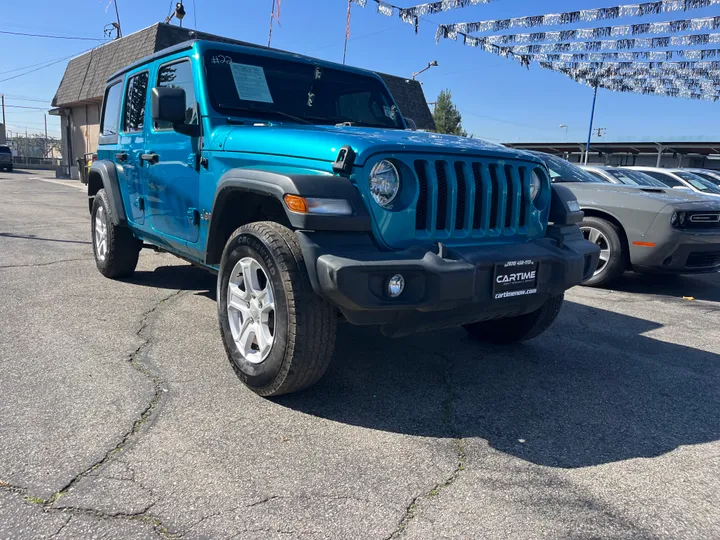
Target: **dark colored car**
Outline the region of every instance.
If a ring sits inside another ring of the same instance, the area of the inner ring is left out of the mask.
[[[580,226],[586,238],[601,247],[600,262],[595,273],[585,284],[600,286],[607,285],[626,271],[686,274],[716,272],[720,271],[720,201],[687,191],[673,189],[667,186],[612,184],[559,157],[537,152],[531,152],[544,160],[549,169],[553,183],[559,183],[567,187],[574,193],[585,216]]]
[[[559,314],[565,290],[593,274],[600,248],[584,239],[577,224],[583,218],[570,191],[552,184],[546,166],[534,156],[480,140],[412,131],[381,78],[371,72],[288,53],[197,40],[167,49],[123,69],[109,79],[105,93],[98,150],[87,181],[96,266],[104,276],[118,278],[133,274],[141,248],[148,246],[171,253],[217,274],[217,302],[220,331],[228,357],[239,378],[258,395],[270,396],[297,391],[318,381],[332,360],[338,319],[361,325],[379,325],[385,334],[395,336],[438,328],[463,326],[474,338],[504,343],[531,339],[546,330]]]
[[[14,171],[13,170],[13,159],[12,154],[10,148],[6,145],[0,145],[0,168],[10,172]]]

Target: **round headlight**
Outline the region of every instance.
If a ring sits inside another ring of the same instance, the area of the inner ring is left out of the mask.
[[[381,160],[372,168],[369,178],[369,185],[372,196],[379,205],[385,207],[392,203],[399,191],[400,185],[400,178],[396,167],[389,160]]]
[[[533,170],[531,176],[531,182],[530,189],[531,193],[531,197],[534,201],[542,189],[542,180],[537,171]]]

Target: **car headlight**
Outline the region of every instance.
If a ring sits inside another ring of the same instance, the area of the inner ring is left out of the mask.
[[[687,221],[687,212],[674,212],[671,216],[670,222],[673,227],[684,227]]]
[[[535,169],[531,174],[531,182],[530,189],[532,201],[536,199],[540,192],[542,187],[542,180],[540,176]]]
[[[370,191],[375,201],[382,207],[387,207],[396,197],[400,188],[400,177],[397,169],[389,160],[381,160],[372,168],[369,178],[369,183]]]

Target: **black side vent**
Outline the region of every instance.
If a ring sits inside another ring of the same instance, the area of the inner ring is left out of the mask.
[[[513,171],[513,167],[509,165],[505,165],[504,170],[506,179],[507,191],[505,214],[505,222],[504,226],[507,228],[512,227],[513,221],[513,206],[515,194],[515,187],[512,175]]]
[[[445,230],[447,227],[447,210],[448,196],[447,165],[446,161],[436,161],[435,166],[438,183],[437,211],[436,222],[436,230]]]
[[[455,224],[455,230],[463,230],[465,227],[466,186],[466,181],[464,169],[462,162],[455,162],[454,167],[457,183],[457,206]]]
[[[529,181],[528,174],[528,170],[524,167],[519,167],[520,186],[521,194],[519,212],[519,218],[518,223],[520,227],[524,227],[526,225],[526,221],[527,203],[525,194],[528,186]]]
[[[492,190],[491,196],[490,213],[490,221],[489,226],[494,229],[502,227],[498,222],[498,209],[500,202],[499,200],[500,196],[499,182],[497,172],[498,165],[492,164],[488,166],[489,170]]]
[[[478,162],[472,162],[472,170],[474,179],[475,191],[475,197],[473,203],[474,209],[472,229],[476,230],[481,228],[482,222],[483,185],[482,180],[481,164]]]
[[[427,229],[428,184],[426,166],[427,168],[427,162],[422,160],[417,160],[414,164],[419,184],[419,195],[416,210],[416,230],[423,230]]]

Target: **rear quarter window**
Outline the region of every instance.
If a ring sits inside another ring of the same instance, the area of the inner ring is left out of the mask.
[[[119,82],[107,88],[104,101],[102,122],[101,127],[101,136],[112,136],[117,135],[118,131],[120,106],[122,91],[122,84]]]

